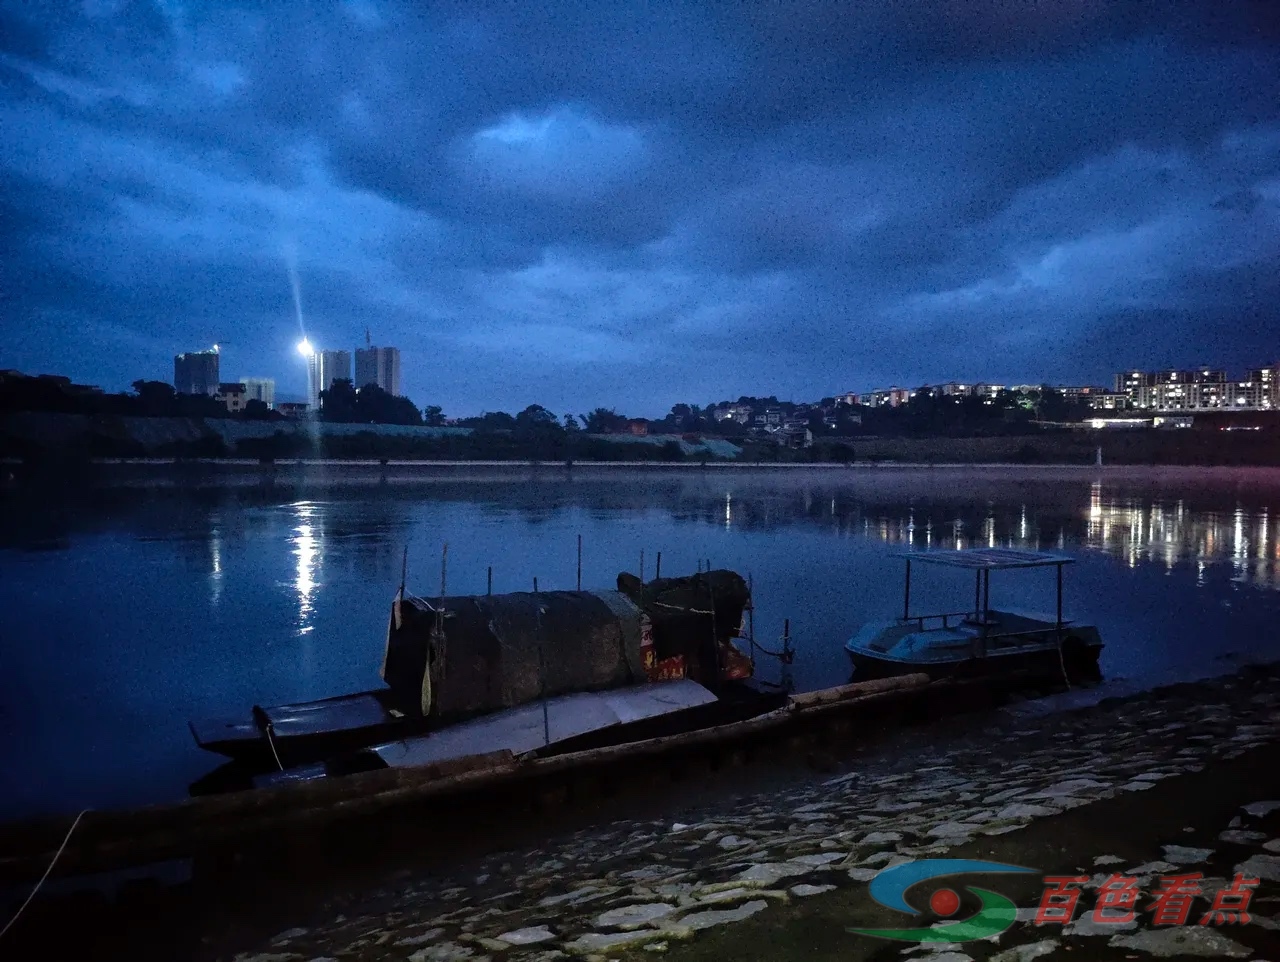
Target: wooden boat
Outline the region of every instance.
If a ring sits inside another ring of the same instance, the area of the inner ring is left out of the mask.
[[[566,696],[604,692],[685,679],[702,685],[712,695],[752,676],[752,661],[731,643],[742,632],[751,595],[743,579],[732,571],[710,571],[684,578],[658,579],[647,584],[625,573],[618,577],[618,591],[556,591],[427,599],[404,595],[403,586],[393,602],[382,669],[385,688],[306,703],[252,708],[244,717],[193,723],[189,726],[198,746],[232,759],[232,767],[218,770],[191,786],[196,794],[243,785],[248,777],[312,765],[374,745],[421,736],[468,720]]]
[[[854,666],[855,681],[923,671],[933,679],[957,676],[1012,673],[1074,682],[1100,679],[1098,660],[1103,646],[1098,628],[1062,618],[1063,568],[1074,561],[1069,556],[1015,549],[977,548],[905,553],[906,571],[902,618],[868,624],[844,645]],[[974,605],[971,610],[938,614],[911,614],[910,605],[912,563],[926,563],[975,572]],[[1057,572],[1057,607],[1054,616],[991,608],[989,604],[990,575],[993,570],[1032,569],[1052,566]]]
[[[254,788],[269,788],[289,783],[389,769],[424,769],[495,752],[508,752],[514,758],[542,758],[713,728],[762,715],[786,705],[787,693],[737,687],[719,696],[687,677],[598,692],[578,692],[534,702],[447,726],[427,734],[382,743],[316,763],[261,775],[251,780]]]
[[[508,748],[424,765],[392,766],[338,777],[286,778],[252,791],[236,791],[125,810],[104,810],[0,824],[0,884],[36,881],[56,858],[58,876],[105,872],[181,858],[241,865],[241,858],[269,858],[296,845],[312,851],[326,839],[349,850],[401,845],[400,829],[452,832],[467,812],[509,807],[527,819],[530,804],[559,804],[564,792],[610,795],[611,787],[628,786],[642,792],[656,777],[678,779],[686,769],[711,770],[742,763],[759,752],[793,753],[817,740],[856,738],[880,724],[873,719],[937,717],[989,706],[994,685],[1007,686],[1006,678],[932,682],[921,673],[796,694],[772,693],[777,707],[759,714],[749,699],[736,703],[732,689],[707,702],[614,728],[613,743],[593,747],[588,740],[565,739],[550,748],[516,755]],[[706,719],[731,707],[744,717],[688,729],[692,718]],[[603,732],[587,733],[585,739],[605,737]],[[537,738],[540,707],[532,725]],[[635,724],[657,726],[644,732]]]

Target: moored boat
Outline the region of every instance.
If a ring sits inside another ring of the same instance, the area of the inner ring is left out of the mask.
[[[617,591],[556,591],[421,599],[400,591],[393,602],[382,669],[385,688],[306,703],[267,707],[255,706],[242,718],[189,724],[198,746],[233,759],[233,772],[219,771],[195,784],[192,792],[216,791],[255,775],[312,765],[375,745],[410,739],[485,716],[512,711],[533,703],[680,681],[700,686],[713,701],[727,687],[751,678],[753,661],[732,643],[741,633],[751,596],[745,581],[732,571],[706,571],[693,576],[642,582],[630,574],[619,575]]]
[[[845,646],[853,665],[855,681],[924,671],[933,679],[957,676],[1016,673],[1068,683],[1100,679],[1099,656],[1103,645],[1098,628],[1063,618],[1063,568],[1075,560],[1066,555],[1002,548],[907,552],[903,617],[865,625]],[[973,609],[935,614],[912,614],[910,604],[912,563],[924,563],[971,571],[975,574]],[[1007,608],[994,610],[989,604],[991,571],[1056,568],[1057,580],[1056,614],[1037,614]]]
[[[543,758],[708,729],[761,715],[787,704],[786,692],[739,689],[717,695],[691,679],[685,678],[595,692],[575,692],[476,717],[425,734],[374,745],[308,765],[262,774],[252,779],[252,788],[270,788],[290,783],[390,769],[430,770],[502,752],[522,759]]]

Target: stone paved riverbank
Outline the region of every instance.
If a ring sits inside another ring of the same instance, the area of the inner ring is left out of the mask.
[[[1280,671],[1265,669],[1069,713],[1036,717],[1009,711],[995,713],[976,726],[936,725],[864,754],[844,772],[707,806],[674,819],[620,822],[579,832],[535,849],[498,853],[469,866],[465,875],[406,871],[392,886],[335,900],[251,951],[221,956],[241,962],[305,962],[319,959],[436,962],[500,960],[548,962],[571,957],[615,958],[628,953],[697,953],[698,941],[722,929],[785,919],[810,900],[829,899],[845,889],[863,889],[878,872],[909,860],[938,857],[985,839],[998,840],[1056,815],[1109,800],[1161,794],[1165,780],[1203,771],[1275,741],[1280,732]],[[1280,857],[1270,823],[1243,811],[1236,826],[1221,829],[1258,850],[1240,853],[1264,879],[1259,914],[1273,911]],[[1194,853],[1175,851],[1148,866],[1115,864],[1150,883],[1161,872],[1195,865]],[[967,946],[930,954],[931,962],[985,957]],[[1127,957],[1141,958],[1151,948],[1149,936],[1130,931]],[[857,949],[867,958],[896,958],[903,947],[876,944]],[[1111,871],[1101,861],[1089,874]],[[1036,957],[1015,954],[1000,962]]]

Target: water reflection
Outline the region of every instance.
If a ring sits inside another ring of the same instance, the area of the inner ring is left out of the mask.
[[[322,560],[319,533],[321,505],[309,502],[298,502],[292,506],[296,523],[291,541],[293,555],[296,562],[296,573],[294,585],[298,596],[298,635],[310,634],[314,627],[312,620],[314,613],[313,599],[318,586],[318,577]]]
[[[1162,564],[1169,571],[1177,565],[1195,563],[1198,585],[1203,586],[1206,571],[1217,565],[1230,564],[1234,581],[1274,589],[1280,588],[1275,562],[1280,551],[1269,522],[1270,507],[1247,508],[1239,504],[1230,512],[1210,510],[1191,511],[1182,499],[1170,504],[1127,497],[1108,497],[1101,485],[1093,485],[1086,543],[1135,567],[1145,562]]]
[[[1270,521],[1270,504],[1280,497],[1280,478],[1169,484],[1157,478],[1107,480],[1004,477],[869,472],[824,478],[714,478],[577,479],[570,484],[550,476],[377,486],[378,497],[359,487],[232,488],[194,492],[96,492],[93,505],[31,511],[26,504],[0,502],[0,548],[30,550],[119,527],[131,528],[135,537],[169,542],[189,539],[189,559],[205,570],[214,605],[229,596],[228,559],[250,535],[263,536],[285,518],[299,633],[312,631],[322,568],[327,560],[380,583],[398,579],[401,556],[419,504],[465,502],[482,517],[541,526],[564,510],[581,509],[586,520],[609,524],[650,510],[673,521],[711,524],[728,536],[768,531],[791,525],[812,525],[843,538],[878,541],[916,548],[1020,547],[1069,549],[1081,545],[1107,554],[1133,569],[1150,563],[1168,571],[1181,564],[1202,578],[1225,565],[1236,582],[1280,587],[1280,542]],[[330,581],[348,573],[334,569]]]
[[[919,508],[905,506],[897,518],[882,510],[873,517],[863,517],[860,529],[865,538],[916,548],[962,549],[979,545],[1039,549],[1048,528],[1048,543],[1063,551],[1076,544],[1114,556],[1131,568],[1153,563],[1169,570],[1183,564],[1195,566],[1198,586],[1204,587],[1206,572],[1219,565],[1230,565],[1232,581],[1280,590],[1280,542],[1270,524],[1270,507],[1248,508],[1239,504],[1231,511],[1191,509],[1182,498],[1170,503],[1108,490],[1097,481],[1090,486],[1087,508],[1082,513],[1083,525],[1075,524],[1052,509],[1039,513],[1024,502],[1015,514],[990,505],[981,519],[981,535],[966,538],[964,518],[939,519],[939,537],[934,535],[935,517],[927,516],[921,525]],[[922,542],[915,534],[921,526],[925,532]]]
[[[211,603],[215,608],[220,604],[223,592],[223,548],[221,528],[216,515],[212,520],[209,538],[210,568]]]

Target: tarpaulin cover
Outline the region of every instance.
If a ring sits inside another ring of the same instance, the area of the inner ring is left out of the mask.
[[[623,573],[618,576],[618,587],[642,609],[651,620],[656,656],[660,659],[681,655],[690,663],[690,676],[714,687],[724,654],[722,650],[737,633],[750,599],[749,587],[740,575],[730,570],[715,570],[691,576],[656,579],[643,584],[635,575]]]
[[[640,652],[640,610],[620,592],[553,591],[496,595],[451,597],[444,600],[407,598],[400,604],[399,625],[393,617],[382,675],[402,705],[442,719],[467,717],[572,692],[602,690],[641,683],[646,680]]]

